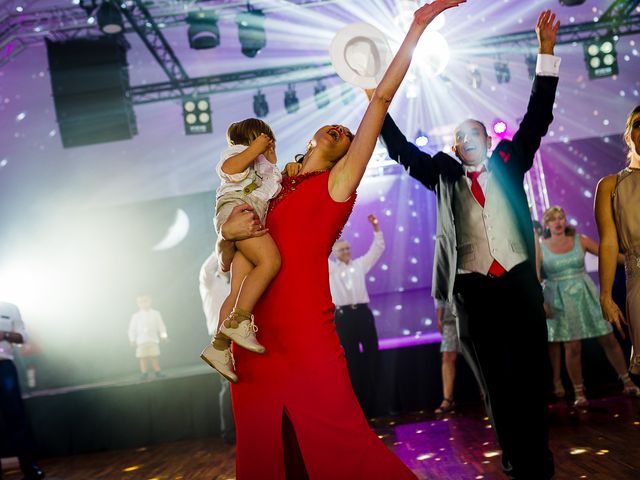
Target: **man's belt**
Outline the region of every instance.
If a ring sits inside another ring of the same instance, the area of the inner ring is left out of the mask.
[[[352,304],[337,306],[336,309],[336,313],[338,314],[342,314],[345,312],[352,310],[357,310],[361,308],[367,307],[369,305],[366,303],[362,303],[358,304]]]

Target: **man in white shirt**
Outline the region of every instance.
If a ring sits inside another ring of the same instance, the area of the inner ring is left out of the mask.
[[[199,289],[206,320],[209,335],[214,336],[218,329],[220,307],[229,294],[230,290],[230,272],[222,273],[218,267],[217,253],[213,252],[205,261],[201,267],[199,277]],[[230,383],[225,377],[220,375],[221,387],[219,394],[220,420],[221,438],[228,444],[235,444],[235,425],[233,415],[230,391]],[[208,345],[207,349],[213,347]]]
[[[131,345],[136,347],[136,356],[139,360],[139,364],[141,373],[141,379],[145,381],[148,377],[148,361],[150,361],[157,379],[166,377],[161,371],[159,362],[160,350],[159,345],[160,341],[167,341],[168,337],[166,327],[159,312],[151,308],[152,301],[150,295],[142,295],[137,298],[137,303],[140,309],[131,318],[128,331],[129,340]]]
[[[14,361],[14,344],[23,344],[26,340],[26,331],[18,308],[11,303],[0,302],[0,414],[6,427],[1,434],[9,438],[9,444],[17,455],[25,480],[35,480],[44,478],[45,474],[35,463],[33,439],[22,397],[17,373]],[[2,475],[0,466],[0,479]]]
[[[337,241],[333,248],[333,254],[338,261],[329,260],[330,287],[333,301],[336,307],[335,320],[338,335],[344,350],[353,388],[366,415],[371,417],[375,412],[375,391],[378,363],[378,340],[374,317],[368,305],[369,298],[366,286],[366,275],[383,253],[385,247],[383,234],[379,227],[377,218],[372,214],[367,217],[373,227],[374,237],[369,250],[362,256],[352,261],[350,243],[342,239]]]
[[[546,323],[541,289],[536,277],[533,229],[523,182],[524,175],[532,166],[535,154],[553,119],[553,108],[558,80],[560,59],[553,54],[559,25],[553,13],[547,10],[541,13],[536,26],[539,48],[536,73],[527,110],[513,139],[500,141],[489,158],[487,154],[492,141],[481,121],[468,119],[455,129],[453,151],[460,162],[441,151],[431,156],[409,143],[388,115],[382,128],[381,135],[391,157],[403,165],[414,178],[436,193],[438,215],[432,295],[438,300],[455,302],[462,348],[477,370],[486,395],[487,407],[502,453],[503,470],[513,479],[549,480],[554,473],[553,457],[548,447],[548,417],[546,394],[549,382]]]

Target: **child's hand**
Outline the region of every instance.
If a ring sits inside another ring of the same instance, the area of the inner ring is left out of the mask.
[[[271,142],[264,153],[265,158],[271,163],[275,165],[277,162],[277,157],[275,151],[275,141],[271,140]]]
[[[263,133],[261,134],[255,139],[251,142],[250,147],[255,150],[258,154],[264,154],[270,147],[273,143],[272,138],[267,135]]]
[[[285,165],[285,169],[284,173],[286,173],[286,175],[290,177],[297,176],[300,172],[302,168],[302,164],[295,162],[290,162]]]

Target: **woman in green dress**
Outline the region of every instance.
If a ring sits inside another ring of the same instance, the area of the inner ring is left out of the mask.
[[[623,352],[613,333],[612,327],[602,316],[597,290],[595,285],[585,270],[585,251],[598,255],[598,243],[584,235],[577,235],[574,229],[566,224],[566,217],[563,209],[557,205],[546,210],[543,218],[545,230],[545,237],[541,243],[541,256],[542,266],[547,276],[544,286],[545,302],[550,306],[551,318],[547,319],[549,342],[549,348],[553,370],[554,389],[557,396],[564,396],[560,373],[561,350],[559,345],[563,342],[565,349],[565,364],[575,392],[574,406],[583,407],[588,405],[584,390],[581,362],[581,339],[596,338],[603,348],[610,363],[617,373],[624,386],[624,393],[633,396],[640,396],[640,390],[629,378]]]

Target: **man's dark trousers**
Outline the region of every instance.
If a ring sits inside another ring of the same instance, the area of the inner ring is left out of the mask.
[[[352,385],[362,408],[366,416],[373,416],[376,412],[375,406],[379,361],[378,338],[373,314],[367,304],[356,304],[358,305],[337,307],[335,314],[336,329],[345,354]],[[359,349],[362,344],[362,353]]]
[[[511,478],[545,480],[553,476],[553,458],[548,446],[548,412],[546,398],[548,383],[549,363],[547,349],[547,330],[541,290],[533,267],[528,260],[497,278],[474,273],[456,275],[454,298],[458,315],[460,341],[476,363],[486,395],[487,405],[496,435],[503,450],[503,464],[505,471]]]

